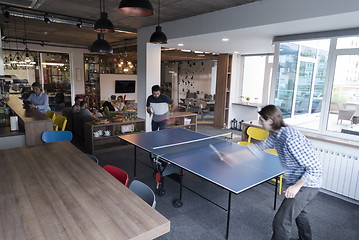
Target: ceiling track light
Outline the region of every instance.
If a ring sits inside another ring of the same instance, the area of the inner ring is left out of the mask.
[[[154,14],[153,7],[150,1],[148,0],[121,0],[121,1],[119,5],[119,12],[125,15],[132,16],[151,16]]]
[[[51,22],[51,20],[49,18],[47,13],[45,13],[44,16],[44,21],[46,24],[50,24]]]
[[[167,37],[162,31],[162,29],[160,25],[160,0],[158,0],[158,26],[156,26],[156,31],[151,35],[150,39],[150,43],[161,44],[167,44]]]
[[[94,30],[97,32],[104,33],[110,33],[114,32],[114,26],[110,20],[109,21],[108,16],[106,12],[105,11],[105,4],[104,0],[100,0],[100,19],[97,20],[94,26]]]
[[[76,24],[76,27],[80,29],[83,27],[83,24],[81,19],[79,19],[79,23]]]
[[[5,18],[9,18],[10,16],[10,14],[6,7],[3,7],[2,10],[3,15]]]

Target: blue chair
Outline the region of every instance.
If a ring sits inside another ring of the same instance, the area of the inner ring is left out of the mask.
[[[68,131],[44,131],[42,135],[42,139],[45,143],[49,143],[54,142],[68,140],[66,141],[71,141],[73,136],[72,137],[72,132]]]

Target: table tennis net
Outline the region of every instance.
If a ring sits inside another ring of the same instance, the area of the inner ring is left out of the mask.
[[[195,149],[196,149],[207,146],[212,146],[219,143],[225,142],[232,138],[232,133],[228,133],[224,134],[197,139],[189,141],[173,144],[166,145],[152,148],[151,150],[151,154],[152,158],[164,157],[165,156],[169,154],[172,154],[176,153],[189,151]]]

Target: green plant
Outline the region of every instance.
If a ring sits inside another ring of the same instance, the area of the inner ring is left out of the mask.
[[[333,89],[331,102],[334,103],[346,103],[347,101],[347,100],[344,93],[342,88],[338,87],[334,87]]]

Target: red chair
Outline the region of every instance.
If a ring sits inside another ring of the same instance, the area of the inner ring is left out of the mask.
[[[129,178],[127,173],[123,170],[119,168],[110,165],[106,165],[105,167],[104,165],[104,169],[119,181],[127,187],[129,182]]]

